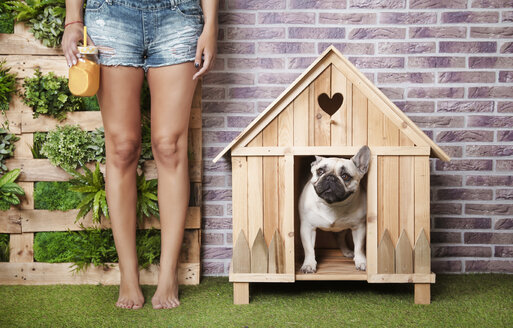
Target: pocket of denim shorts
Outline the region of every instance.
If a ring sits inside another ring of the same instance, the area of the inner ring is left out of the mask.
[[[180,3],[176,5],[177,11],[177,12],[186,17],[201,18],[203,14],[203,12],[198,0],[190,0],[192,1],[188,1]]]
[[[85,10],[90,11],[98,11],[102,9],[102,8],[106,3],[106,1],[104,0],[87,0],[86,6]]]

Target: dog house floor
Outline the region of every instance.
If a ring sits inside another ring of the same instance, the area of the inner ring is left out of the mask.
[[[296,269],[295,280],[358,280],[367,281],[367,272],[356,270],[354,262],[351,258],[344,257],[339,249],[316,249],[317,270],[316,273],[310,273],[306,274],[301,272],[300,269],[302,262],[296,263]]]

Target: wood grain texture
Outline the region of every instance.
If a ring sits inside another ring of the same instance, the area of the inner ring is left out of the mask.
[[[268,273],[268,247],[265,241],[262,230],[263,229],[259,229],[253,242],[251,249],[251,273]]]
[[[388,230],[385,230],[382,237],[378,247],[378,268],[377,273],[395,273],[395,248],[389,233]]]
[[[269,250],[269,256],[268,273],[285,273],[285,268],[284,249],[282,240],[280,235],[278,231],[276,230],[273,235],[270,243]]]
[[[326,112],[322,110],[317,99],[321,94],[325,93],[331,97],[331,66],[330,64],[312,84],[313,87],[313,91],[311,87],[310,108],[314,110],[308,120],[312,120],[314,129],[313,134],[313,144],[311,138],[309,143],[310,145],[323,146],[329,146],[331,142],[330,129],[330,125],[331,117]]]
[[[409,241],[406,233],[403,229],[400,236],[396,246],[395,253],[396,262],[395,267],[395,272],[401,274],[413,273],[413,252],[410,241]]]
[[[419,236],[415,244],[414,255],[414,273],[431,273],[431,255],[429,242],[426,234],[424,229],[422,229],[419,234]]]
[[[309,129],[310,131],[309,122],[309,99],[310,89],[308,86],[304,91],[299,94],[293,101],[293,107],[294,141],[294,146],[309,146]]]
[[[332,66],[331,67],[331,79],[330,94],[332,98],[335,93],[342,93],[343,99],[341,107],[331,116],[330,125],[331,130],[330,135],[331,138],[330,145],[338,145],[345,146],[349,144],[347,140],[351,140],[350,133],[352,131],[351,122],[351,95],[352,91],[348,96],[348,88],[346,83],[347,81],[344,75],[339,70]]]
[[[240,230],[235,242],[233,249],[232,261],[233,269],[234,273],[251,273],[251,252],[243,230]]]
[[[248,196],[247,205],[248,211],[247,215],[248,219],[248,240],[253,241],[258,231],[258,230],[264,228],[263,215],[263,162],[262,157],[247,157],[248,165]],[[261,146],[262,140],[261,135],[260,135],[250,142],[249,146],[254,145]]]

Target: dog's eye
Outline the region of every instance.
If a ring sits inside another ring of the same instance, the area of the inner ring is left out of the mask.
[[[324,169],[320,168],[318,168],[316,172],[318,176],[322,175],[324,173]]]
[[[346,181],[346,182],[351,180],[351,176],[347,175],[349,174],[343,173],[345,174],[341,174],[343,175],[341,176],[344,181]]]

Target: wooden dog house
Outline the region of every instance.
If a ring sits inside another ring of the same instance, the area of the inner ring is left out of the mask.
[[[449,157],[376,87],[343,56],[334,46],[330,46],[235,139],[215,158],[214,163],[230,149],[232,160],[233,257],[230,267],[229,280],[234,283],[234,303],[239,304],[249,303],[249,282],[293,282],[297,280],[361,280],[373,283],[415,283],[415,302],[428,304],[430,300],[430,284],[435,282],[435,276],[430,269],[430,156],[448,161]],[[316,250],[317,272],[313,274],[303,274],[298,270],[303,260],[297,211],[297,202],[304,180],[309,174],[309,165],[314,155],[348,157],[353,156],[363,144],[370,147],[372,156],[365,187],[367,191],[367,232],[366,241],[367,271],[356,271],[353,260],[344,257],[328,233],[317,234]]]

